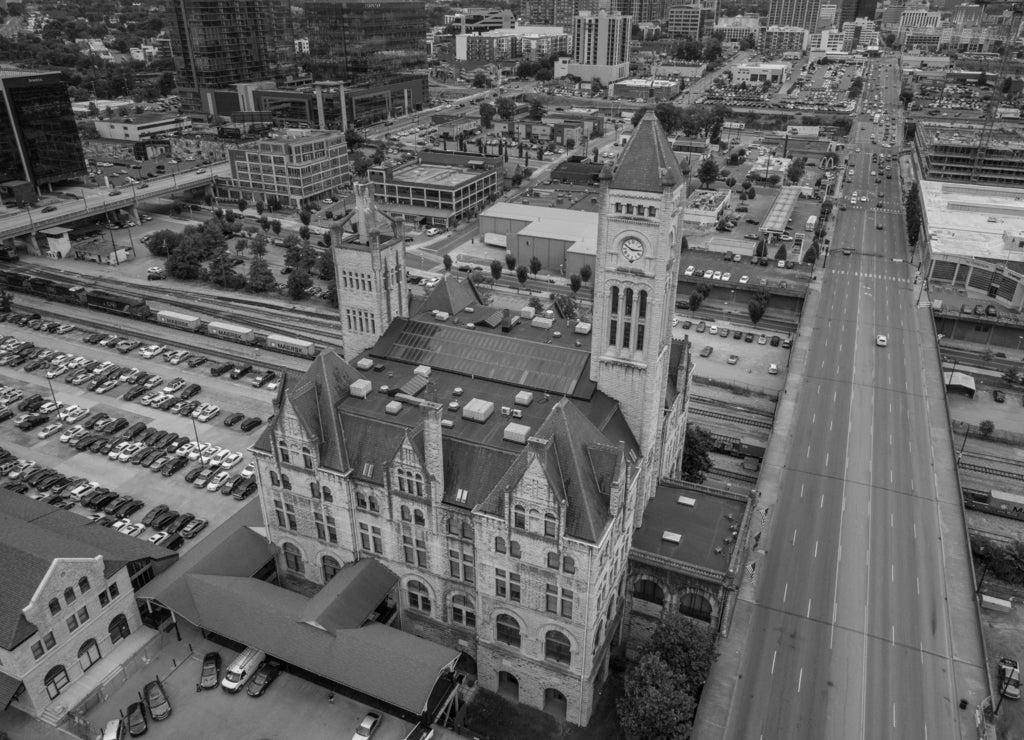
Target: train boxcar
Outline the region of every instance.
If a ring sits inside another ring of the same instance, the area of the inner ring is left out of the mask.
[[[0,271],[0,286],[13,290],[20,291],[24,291],[32,278],[29,274],[9,270]]]
[[[176,328],[195,332],[201,328],[202,321],[199,317],[172,311],[162,310],[155,313],[156,322]]]
[[[151,313],[147,303],[144,299],[118,295],[96,290],[86,291],[87,298],[86,303],[90,308],[116,314],[142,319],[148,318]]]
[[[272,334],[267,336],[265,344],[267,348],[286,353],[298,355],[304,357],[313,357],[317,349],[314,344],[307,341],[281,335]]]
[[[231,340],[237,342],[248,344],[252,344],[256,341],[255,332],[252,328],[222,322],[214,321],[207,324],[206,331],[208,335]]]
[[[997,515],[1020,520],[1024,518],[1024,495],[994,489],[983,490],[963,488],[964,502],[967,507]]]

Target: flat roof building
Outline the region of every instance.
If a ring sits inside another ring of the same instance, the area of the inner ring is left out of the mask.
[[[156,138],[164,138],[186,134],[192,132],[192,121],[189,117],[160,113],[142,113],[118,119],[116,116],[107,120],[98,120],[94,122],[97,133],[103,138],[138,142]]]
[[[504,177],[501,157],[456,153],[422,152],[417,161],[401,166],[381,165],[370,168],[367,175],[382,210],[394,214],[402,214],[406,219],[426,224],[450,227],[465,217],[479,212],[499,194]]]
[[[218,186],[218,196],[234,201],[243,198],[251,202],[264,202],[273,195],[283,204],[298,209],[319,205],[323,198],[336,195],[338,190],[350,180],[350,167],[345,136],[342,132],[292,131],[270,138],[228,149],[228,161],[231,168],[230,178]]]
[[[552,54],[568,54],[570,37],[560,26],[520,26],[515,28],[506,28],[474,34],[460,34],[455,37],[455,59],[461,61],[476,61],[485,62],[521,59],[536,60]]]
[[[915,142],[925,177],[934,180],[942,180],[1019,188],[1024,187],[1024,137],[1018,127],[998,122],[991,128],[984,149],[980,150],[983,127],[960,122],[953,126],[940,126],[927,121],[918,121]]]
[[[565,275],[578,274],[585,263],[593,270],[597,246],[598,213],[594,212],[567,210],[563,208],[511,203],[496,203],[481,214],[480,230],[486,239],[495,235],[503,236],[509,253],[516,257],[518,264],[529,264],[532,257],[537,257],[547,268]],[[492,238],[490,244],[499,241]]]

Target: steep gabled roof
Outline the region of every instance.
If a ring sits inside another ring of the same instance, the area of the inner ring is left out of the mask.
[[[420,313],[428,313],[437,310],[454,316],[468,307],[478,307],[482,305],[482,301],[476,287],[468,277],[458,277],[447,272],[442,274],[440,281],[431,291],[422,304]]]
[[[365,558],[343,568],[315,595],[306,604],[302,613],[301,621],[334,634],[346,629],[354,629],[362,626],[398,582],[398,576],[374,558]]]
[[[674,187],[684,182],[684,178],[665,134],[652,111],[648,111],[640,121],[626,145],[619,159],[619,163],[611,178],[611,187],[618,189],[660,193],[666,187]]]
[[[341,413],[341,425],[346,431],[344,438],[347,457],[351,465],[353,478],[384,485],[384,470],[393,459],[405,439],[407,427],[347,413]]]

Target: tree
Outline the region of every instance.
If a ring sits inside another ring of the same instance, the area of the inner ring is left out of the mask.
[[[527,267],[523,265],[519,265],[515,270],[515,273],[520,286],[525,286],[527,280],[529,276],[529,271]]]
[[[655,116],[666,134],[670,135],[683,128],[684,128],[684,115],[682,109],[667,102],[662,102],[657,104],[654,110]]]
[[[787,250],[785,244],[780,244],[780,245],[775,254],[774,260],[778,261],[785,260],[787,257]]]
[[[248,246],[252,255],[255,257],[262,257],[267,253],[266,242],[266,236],[262,233],[257,233],[248,240]]]
[[[792,184],[798,184],[804,175],[806,164],[806,159],[802,157],[793,159],[788,168],[787,169],[786,176]]]
[[[347,147],[350,151],[355,149],[365,142],[365,137],[357,130],[351,127],[345,131],[345,136]]]
[[[495,283],[499,281],[501,277],[503,272],[503,268],[502,263],[498,260],[492,260],[489,266],[492,278]]]
[[[311,222],[312,214],[307,210],[303,209],[299,214],[299,218],[302,225],[309,226]]]
[[[819,252],[818,248],[812,245],[805,253],[802,261],[807,264],[812,264],[812,265],[816,262]]]
[[[485,101],[479,105],[479,112],[481,123],[481,127],[484,129],[491,129],[493,124],[493,120],[497,112],[496,107]]]
[[[713,448],[713,440],[710,434],[701,427],[694,425],[688,425],[686,430],[680,476],[682,480],[697,483],[703,483],[706,477],[706,473],[712,468],[712,464],[709,453]]]
[[[330,281],[335,279],[335,267],[334,254],[332,249],[326,249],[318,254],[317,269],[317,274],[320,279]]]
[[[531,256],[529,263],[529,270],[531,274],[535,276],[539,273],[542,268],[542,264],[540,260],[537,256]]]
[[[512,253],[506,253],[505,258],[505,263],[507,267],[511,271],[515,271],[517,261],[515,257]]]
[[[280,221],[276,219],[272,219],[269,224],[272,232],[278,237],[281,233],[282,229],[282,225]]]
[[[979,425],[979,433],[983,439],[988,439],[995,432],[995,424],[990,420],[984,420]]]
[[[748,313],[753,324],[757,325],[763,316],[766,310],[766,304],[760,296],[755,296],[748,301]]]
[[[512,120],[515,115],[516,106],[514,101],[511,99],[503,96],[496,99],[495,104],[496,112],[503,120],[508,121]]]
[[[158,257],[167,257],[180,243],[182,239],[182,234],[165,229],[156,232],[152,234],[146,246],[152,255]]]
[[[691,311],[695,311],[699,309],[704,299],[704,295],[699,291],[695,291],[688,297],[688,306]]]
[[[450,273],[453,265],[452,259],[450,255],[446,253],[443,257],[443,262],[444,270]]]
[[[636,128],[639,124],[643,117],[647,113],[647,108],[645,107],[640,109],[636,110],[631,118],[631,127]]]
[[[627,738],[643,738],[647,740],[676,740],[689,737],[692,730],[692,720],[696,707],[694,699],[681,690],[670,667],[656,654],[646,654],[627,673],[624,680],[624,692],[616,706],[619,721]]]
[[[730,188],[730,189],[735,186],[736,182],[736,178],[731,176],[725,180],[726,185]]]
[[[305,296],[305,291],[314,284],[312,278],[307,270],[300,268],[289,274],[287,282],[287,294],[294,300],[300,299]]]
[[[755,246],[755,255],[759,257],[767,257],[767,242],[762,238],[758,240]]]
[[[579,291],[582,286],[582,280],[579,274],[574,273],[570,275],[570,287],[574,295]]]
[[[592,269],[590,265],[585,262],[580,268],[579,274],[584,284],[588,283],[591,278],[593,273]]]
[[[754,186],[752,184],[745,190],[744,194],[747,198],[752,200],[755,199],[756,193]]]
[[[921,210],[919,194],[919,184],[915,181],[911,183],[906,197],[905,206],[905,217],[908,239],[912,247],[916,246],[920,236],[921,226]]]
[[[275,278],[265,259],[261,257],[254,257],[249,267],[248,282],[249,290],[256,293],[261,293],[271,290],[276,284]]]
[[[259,222],[258,222],[261,228],[264,232],[270,230],[270,219],[265,215],[261,215]]]
[[[528,117],[534,120],[541,120],[546,113],[546,109],[542,101],[538,98],[534,98],[530,102]]]
[[[490,87],[490,79],[484,72],[478,71],[474,76],[472,83],[472,87],[477,88],[485,88]]]
[[[781,179],[779,175],[774,173],[768,176],[767,181],[769,185],[774,187],[779,183]]]
[[[266,200],[267,207],[271,212],[275,212],[281,208],[281,203],[279,197],[275,195],[269,195]]]
[[[644,653],[658,656],[675,676],[681,690],[686,694],[693,696],[698,695],[706,680],[712,666],[717,657],[715,646],[715,635],[711,628],[697,626],[677,614],[671,614],[665,618],[651,636],[644,647]]]
[[[689,248],[688,240],[685,235],[681,237],[680,247],[680,251],[687,251]]]
[[[703,160],[698,168],[697,175],[698,180],[707,188],[711,186],[719,176],[719,166],[712,157]]]
[[[240,197],[237,202],[238,208],[240,213],[245,211],[249,207],[249,203],[244,197]]]

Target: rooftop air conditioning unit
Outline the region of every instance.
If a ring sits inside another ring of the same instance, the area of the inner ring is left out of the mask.
[[[501,409],[501,415],[505,416],[509,416],[511,413],[511,408],[508,406],[502,406]]]
[[[522,410],[518,409],[512,409],[512,414],[513,418],[522,418],[523,414]]]

